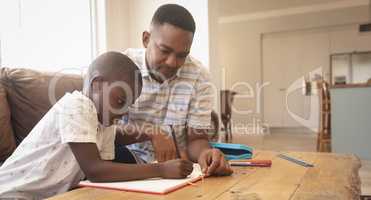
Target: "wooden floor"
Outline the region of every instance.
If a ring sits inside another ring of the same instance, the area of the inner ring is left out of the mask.
[[[316,152],[316,134],[312,132],[302,129],[273,129],[270,134],[262,135],[249,135],[233,134],[233,142],[245,144],[253,147],[257,149],[265,150],[284,151],[291,151]],[[360,175],[362,183],[362,195],[371,195],[371,160],[362,160],[362,167],[360,171]]]

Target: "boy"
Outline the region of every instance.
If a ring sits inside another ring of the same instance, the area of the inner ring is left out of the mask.
[[[108,52],[98,57],[90,66],[84,81],[83,92],[76,91],[68,93],[57,102],[40,121],[14,152],[0,168],[0,199],[43,199],[67,191],[75,186],[84,178],[94,181],[104,182],[109,181],[119,181],[157,177],[174,178],[181,178],[190,174],[193,168],[191,161],[181,160],[174,160],[159,164],[146,164],[140,165],[116,163],[112,162],[114,158],[115,129],[112,125],[116,119],[120,119],[127,109],[140,94],[142,86],[141,76],[137,67],[128,57],[120,53]]]

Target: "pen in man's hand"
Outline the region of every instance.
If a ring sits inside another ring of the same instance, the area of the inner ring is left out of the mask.
[[[171,131],[172,136],[173,140],[176,150],[177,158],[180,159],[181,157],[177,141],[175,131],[172,125],[170,125]]]

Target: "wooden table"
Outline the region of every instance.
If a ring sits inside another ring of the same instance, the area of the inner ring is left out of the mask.
[[[211,177],[199,182],[194,186],[189,186],[166,195],[154,195],[129,192],[87,188],[81,188],[50,198],[52,200],[118,200],[125,199],[136,200],[151,199],[155,200],[162,199],[203,199],[207,200],[212,199],[254,200],[263,199],[304,199],[320,200],[325,199],[358,199],[361,193],[360,188],[360,180],[358,172],[361,165],[359,159],[351,155],[345,155],[321,153],[285,152],[288,155],[305,160],[316,165],[312,168],[306,168],[301,166],[277,157],[278,152],[261,151],[254,154],[254,159],[272,159],[272,168],[234,167],[234,175],[226,177]]]

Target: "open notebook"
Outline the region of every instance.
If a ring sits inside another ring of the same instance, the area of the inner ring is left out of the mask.
[[[78,186],[85,187],[92,187],[108,189],[128,191],[134,192],[138,192],[154,194],[166,194],[186,186],[191,183],[193,183],[201,179],[202,177],[201,167],[197,164],[194,164],[194,168],[192,173],[188,177],[184,179],[170,179],[156,178],[134,181],[117,182],[97,183],[93,183],[89,181],[81,181]]]

